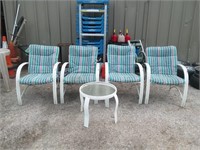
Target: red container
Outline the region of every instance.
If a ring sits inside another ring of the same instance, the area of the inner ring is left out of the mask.
[[[125,38],[125,42],[129,42],[127,41],[132,39],[131,38],[128,33],[128,29],[127,28]]]
[[[115,43],[116,41],[117,43],[118,37],[115,32],[115,28],[112,36],[111,39],[111,41]]]

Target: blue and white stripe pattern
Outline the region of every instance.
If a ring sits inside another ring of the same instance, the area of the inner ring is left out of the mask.
[[[151,77],[151,82],[154,83],[158,84],[171,85],[175,85],[184,84],[185,82],[183,79],[175,75],[170,75],[156,74],[152,74]]]
[[[140,77],[139,76],[135,74],[135,48],[133,45],[132,47],[128,46],[109,45],[108,45],[107,55],[107,59],[109,67],[109,81],[120,82],[135,82],[140,81]]]
[[[184,80],[181,78],[177,76],[177,63],[178,65],[177,56],[177,50],[175,46],[165,46],[161,47],[148,47],[146,50],[147,57],[147,61],[149,64],[151,68],[151,79],[150,79],[152,83],[161,84],[171,85],[175,85],[184,84]]]
[[[146,50],[147,57],[147,61],[151,67],[151,73],[154,74],[158,74],[173,75],[177,75],[177,51],[175,46],[164,46],[162,47],[148,47]]]
[[[53,71],[53,67],[56,62],[58,62],[59,48],[56,46],[55,46],[36,45],[33,44],[29,46],[29,62],[28,71],[29,75],[27,75],[21,78],[20,80],[20,84],[24,84],[33,85],[51,83],[53,80],[52,75]]]
[[[96,66],[97,62],[98,48],[93,46],[81,46],[71,45],[69,48],[69,62],[68,75],[64,77],[64,83],[85,83],[89,82],[96,81],[95,72],[96,74]]]

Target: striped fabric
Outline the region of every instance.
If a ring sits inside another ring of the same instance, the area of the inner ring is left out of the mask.
[[[183,81],[185,80],[175,75],[170,75],[156,74],[152,74],[151,77],[151,79],[150,79],[152,83],[160,84],[171,85],[175,85],[184,84],[185,81]]]
[[[135,48],[133,45],[132,47],[128,46],[109,45],[108,45],[107,55],[107,59],[109,67],[109,73],[134,73],[135,71]]]
[[[93,46],[81,46],[71,45],[69,48],[69,73],[95,73],[96,69],[97,58],[98,52],[98,48]]]
[[[57,46],[53,46],[37,45],[30,45],[29,48],[29,63],[28,72],[31,74],[46,74],[51,73],[53,72],[53,68],[54,64],[58,61],[59,49]]]
[[[48,73],[50,74],[30,74],[25,76],[21,78],[20,79],[20,84],[32,85],[36,85],[43,84],[51,83],[53,82],[52,73]]]
[[[151,73],[154,74],[158,74],[173,75],[177,75],[177,51],[175,46],[166,46],[164,47],[148,47],[146,50],[147,57],[147,61],[151,67]]]
[[[109,76],[109,80],[115,82],[139,82],[140,80],[140,76],[137,75],[133,73],[110,73]]]
[[[68,75],[64,77],[64,83],[76,83],[81,84],[91,82],[96,81],[96,78],[94,73],[72,73],[68,74]]]

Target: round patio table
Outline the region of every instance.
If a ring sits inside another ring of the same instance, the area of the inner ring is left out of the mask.
[[[90,126],[89,125],[89,104],[90,100],[106,100],[111,98],[114,97],[116,104],[114,113],[115,123],[117,123],[117,113],[118,105],[117,88],[115,86],[109,83],[105,82],[91,82],[82,85],[79,90],[80,94],[81,106],[81,110],[82,112],[84,107],[84,125],[86,127]],[[84,103],[84,106],[83,105]]]

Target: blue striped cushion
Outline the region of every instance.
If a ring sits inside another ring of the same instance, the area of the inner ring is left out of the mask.
[[[135,68],[135,48],[133,45],[132,47],[128,46],[109,45],[108,45],[107,56],[109,68],[109,72],[112,73],[134,73],[135,71],[134,66]]]
[[[96,78],[94,73],[72,73],[68,74],[68,75],[64,77],[64,83],[78,83],[80,84],[90,82],[96,81]]]
[[[160,84],[171,85],[175,85],[184,84],[184,80],[181,78],[175,75],[168,75],[156,74],[152,74],[151,77],[151,82],[154,83]]]
[[[21,78],[20,79],[20,84],[36,85],[50,83],[52,83],[53,79],[52,77],[52,73],[48,74],[29,74]]]
[[[160,74],[173,75],[177,75],[177,51],[175,46],[165,46],[163,47],[148,47],[146,50],[147,57],[147,61],[151,67],[151,70],[152,74]]]
[[[140,80],[140,76],[137,75],[133,73],[110,73],[109,76],[109,81],[118,82],[139,82]]]
[[[32,44],[32,45],[29,46],[29,61],[28,72],[31,74],[50,73],[54,72],[53,71],[53,68],[54,64],[58,61],[59,49],[57,46],[53,46],[37,45]]]
[[[81,46],[71,45],[69,48],[69,72],[72,73],[95,73],[96,69],[97,58],[98,52],[98,48],[93,46]]]

